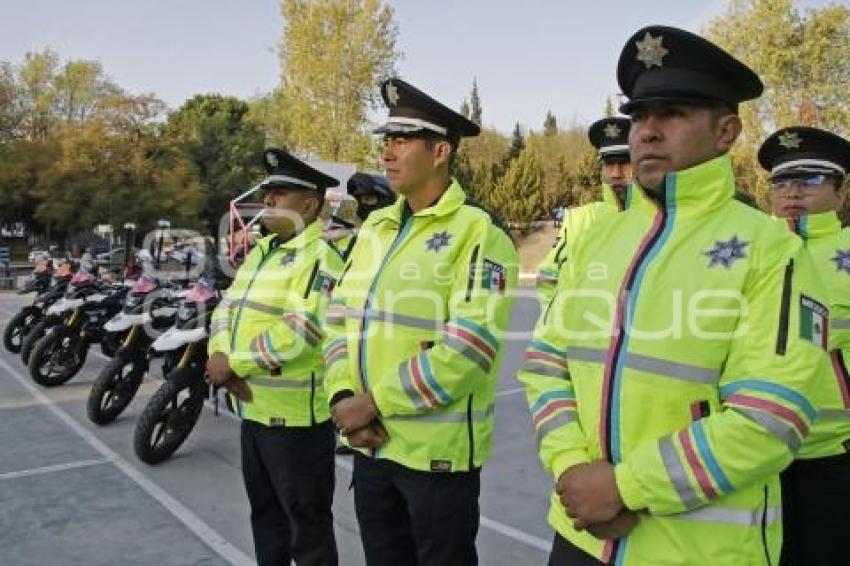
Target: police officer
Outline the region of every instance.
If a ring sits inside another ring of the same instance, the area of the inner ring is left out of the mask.
[[[537,286],[539,296],[544,309],[552,299],[560,268],[567,259],[567,251],[582,232],[599,218],[607,214],[623,211],[626,201],[627,188],[631,180],[632,174],[628,146],[628,137],[631,124],[630,119],[619,117],[609,117],[593,122],[588,131],[588,139],[598,152],[598,159],[601,165],[602,189],[602,200],[571,208],[567,211],[561,211],[566,217],[562,219],[561,228],[552,249],[538,268]]]
[[[827,287],[830,312],[829,347],[832,364],[821,386],[813,394],[814,403],[819,410],[818,417],[792,465],[782,473],[784,539],[782,564],[813,566],[834,564],[845,553],[843,537],[850,506],[850,378],[847,371],[850,360],[850,229],[842,228],[838,214],[846,197],[842,187],[850,165],[850,142],[831,132],[809,127],[792,127],[779,130],[765,140],[758,153],[759,163],[769,172],[773,215],[785,220],[793,231],[801,237],[814,260],[814,268]]]
[[[386,178],[380,175],[361,172],[357,172],[348,179],[347,186],[347,194],[354,198],[357,204],[355,214],[360,223],[364,222],[371,212],[390,205],[396,201],[396,195],[390,188]],[[357,238],[357,225],[345,219],[334,216],[331,220],[346,228],[349,233],[345,236],[334,240],[333,244],[340,253],[344,261],[348,258]]]
[[[781,541],[779,472],[790,463],[816,417],[810,392],[827,361],[822,322],[828,317],[824,292],[812,272],[812,262],[799,240],[765,215],[734,199],[736,184],[728,152],[741,132],[738,103],[761,95],[762,83],[753,71],[707,40],[680,29],[653,25],[636,32],[621,50],[617,80],[629,100],[620,110],[632,118],[629,146],[635,173],[628,210],[596,221],[580,238],[570,259],[571,269],[562,271],[552,306],[538,324],[519,376],[525,385],[542,461],[555,482],[548,520],[556,531],[550,565],[620,564],[641,565],[674,564],[777,564]]]
[[[334,486],[334,434],[326,398],[321,344],[323,336],[320,322],[343,263],[337,253],[321,239],[322,227],[316,219],[323,203],[325,188],[336,186],[339,181],[316,170],[280,149],[267,149],[264,154],[268,176],[262,186],[265,208],[262,221],[272,234],[260,239],[245,259],[225,297],[212,315],[208,370],[210,383],[224,386],[238,398],[238,411],[242,419],[241,435],[243,476],[251,508],[251,522],[258,564],[279,566],[294,561],[298,566],[338,564],[331,509]]]
[[[382,96],[389,109],[389,119],[375,132],[384,136],[382,159],[391,188],[401,196],[394,205],[372,212],[364,223],[328,310],[326,352],[328,392],[336,425],[358,452],[354,457],[353,478],[355,505],[367,562],[371,566],[393,565],[445,566],[477,564],[475,541],[479,519],[480,469],[489,456],[493,424],[494,390],[502,355],[503,333],[507,329],[512,290],[516,287],[518,255],[512,239],[490,214],[473,204],[449,171],[461,137],[478,135],[480,127],[404,81],[395,78],[382,83]]]

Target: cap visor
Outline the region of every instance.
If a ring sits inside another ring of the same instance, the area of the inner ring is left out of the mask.
[[[674,104],[723,104],[732,107],[733,105],[728,102],[717,99],[685,96],[660,96],[656,97],[648,97],[633,99],[621,105],[618,110],[623,114],[629,115],[641,107],[650,104],[657,104],[661,103]]]

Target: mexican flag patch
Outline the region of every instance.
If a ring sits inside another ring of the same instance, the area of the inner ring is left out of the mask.
[[[332,276],[320,270],[316,275],[312,288],[313,291],[317,291],[329,296],[330,296],[335,287],[336,281]]]
[[[801,294],[800,305],[800,337],[807,340],[820,347],[826,350],[828,339],[828,309],[823,305],[811,298]]]
[[[507,282],[507,275],[505,267],[489,260],[485,259],[483,262],[483,271],[482,288],[488,290],[504,294]]]

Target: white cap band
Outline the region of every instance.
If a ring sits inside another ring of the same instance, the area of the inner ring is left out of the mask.
[[[279,183],[292,184],[302,186],[313,189],[318,189],[318,185],[299,179],[282,175],[269,175],[263,183],[263,185],[270,183]]]
[[[808,159],[801,159],[782,163],[774,167],[771,171],[771,176],[775,176],[790,169],[810,167],[825,168],[833,170],[843,176],[847,174],[844,168],[833,162],[824,160]]]
[[[395,116],[397,117],[389,117],[386,123],[390,123],[413,126],[430,130],[435,132],[443,136],[447,136],[447,129],[432,123],[416,118],[401,117]]]

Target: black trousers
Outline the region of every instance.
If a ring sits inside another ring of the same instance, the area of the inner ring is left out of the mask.
[[[468,472],[438,473],[416,471],[387,460],[377,460],[355,453],[353,478],[355,507],[368,566],[475,566],[478,562],[475,544],[479,521],[480,470]]]
[[[330,421],[310,427],[269,427],[244,419],[241,429],[242,468],[244,481],[251,508],[251,523],[258,566],[289,566],[293,559],[298,566],[336,566],[338,562],[336,545],[333,528],[332,505],[335,480],[334,454],[335,434]]]
[[[783,505],[783,546],[780,564],[784,566],[829,566],[848,563],[846,541],[850,519],[850,454],[846,453],[836,456],[810,460],[796,460],[781,474]]]
[[[579,548],[556,532],[554,539],[552,550],[549,557],[548,566],[604,566],[604,563]]]

